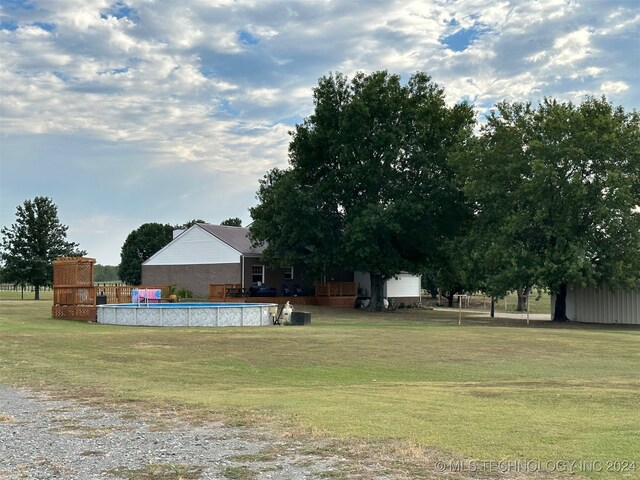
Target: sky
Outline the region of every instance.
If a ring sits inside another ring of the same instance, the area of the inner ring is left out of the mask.
[[[449,103],[467,101],[475,108],[480,122],[497,101],[530,101],[536,103],[545,96],[578,103],[588,95],[604,96],[629,111],[640,107],[640,0],[288,0],[0,0],[0,226],[14,224],[17,205],[37,196],[49,196],[58,207],[59,220],[69,227],[67,236],[101,264],[118,265],[122,245],[130,232],[147,222],[181,224],[197,217],[213,224],[234,216],[250,223],[249,208],[255,205],[259,179],[272,167],[287,168],[289,131],[313,112],[312,92],[321,77],[337,71],[351,77],[357,72],[390,71],[406,80],[417,71],[424,71],[444,89]]]

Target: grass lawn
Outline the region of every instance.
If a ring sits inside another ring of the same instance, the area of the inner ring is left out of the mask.
[[[305,307],[312,312],[312,325],[306,327],[162,328],[109,326],[50,319],[50,301],[0,301],[0,381],[105,401],[157,408],[175,408],[196,417],[222,416],[232,421],[267,422],[273,428],[322,433],[351,442],[398,442],[442,452],[449,458],[486,460],[571,461],[603,462],[599,472],[576,470],[581,475],[592,478],[637,478],[640,470],[623,474],[605,471],[606,462],[640,461],[640,330],[635,328],[558,325],[536,321],[528,328],[520,321],[466,320],[458,327],[456,313],[408,310],[379,315],[352,310]]]
[[[34,300],[34,292],[30,289],[26,289],[22,293],[19,288],[18,290],[4,290],[0,291],[0,300]],[[50,303],[53,299],[53,290],[49,289],[45,290],[40,290],[40,300],[48,300]]]
[[[550,314],[551,310],[551,298],[549,294],[543,291],[539,296],[537,291],[532,291],[529,297],[529,312],[533,313]],[[505,297],[496,301],[495,308],[495,312],[509,312],[511,313],[516,311],[518,297],[516,293],[510,293]],[[479,294],[475,294],[471,298],[469,309],[490,311],[490,298]],[[423,304],[434,305],[436,301],[428,297],[424,297]],[[458,308],[458,299],[456,295],[454,302],[453,308]],[[446,300],[443,298],[442,303],[446,306]],[[467,308],[466,305],[463,304],[463,308]]]
[[[544,292],[539,295],[534,289],[529,296],[529,311],[532,313],[541,313],[550,314],[551,310],[550,303],[550,295]],[[517,293],[511,293],[504,298],[496,301],[496,311],[502,311],[513,312],[516,310],[518,299]]]

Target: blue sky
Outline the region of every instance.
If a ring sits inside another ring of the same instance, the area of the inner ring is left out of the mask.
[[[175,224],[199,217],[214,224],[233,216],[249,222],[248,208],[254,205],[258,181],[269,168],[287,166],[288,130],[312,112],[312,90],[320,76],[333,72],[352,74],[386,69],[407,79],[415,70],[425,71],[444,88],[449,102],[470,100],[481,118],[497,101],[537,101],[545,96],[579,102],[587,95],[605,95],[615,104],[630,110],[640,108],[640,3],[636,0],[529,0],[525,1],[447,0],[295,1],[193,0],[0,0],[0,225],[12,224],[17,204],[39,195],[50,196],[58,206],[60,220],[70,227],[68,235],[101,264],[118,264],[122,244],[129,232],[148,221]]]

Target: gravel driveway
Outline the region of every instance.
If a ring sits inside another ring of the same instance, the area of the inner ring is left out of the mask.
[[[249,428],[238,428],[215,424],[196,426],[175,422],[160,429],[154,424],[107,409],[66,400],[55,399],[45,394],[26,390],[0,386],[0,479],[76,479],[81,480],[118,478],[175,480],[200,479],[297,479],[329,477],[334,475],[334,463],[341,463],[339,458],[326,458],[305,454],[303,444]]]

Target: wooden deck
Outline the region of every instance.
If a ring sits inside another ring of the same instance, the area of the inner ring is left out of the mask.
[[[317,305],[346,308],[354,308],[356,299],[357,285],[355,282],[323,282],[315,285],[316,299]]]
[[[323,282],[315,285],[315,293],[317,297],[352,297],[355,301],[357,290],[357,284],[354,282]]]
[[[252,303],[265,303],[284,304],[288,301],[293,305],[317,305],[317,298],[313,296],[280,296],[278,297],[247,297],[245,302]]]
[[[136,288],[149,289],[162,289],[162,298],[168,298],[171,286],[159,286],[155,287],[143,286],[142,287],[125,285],[119,286],[108,285],[106,286],[77,286],[73,287],[63,286],[64,287],[54,286],[54,304],[52,307],[52,318],[56,318],[72,320],[93,321],[97,320],[97,309],[96,304],[98,295],[105,297],[106,304],[131,303],[131,291]]]
[[[316,295],[306,296],[281,296],[265,297],[261,296],[257,297],[238,295],[229,296],[229,292],[241,290],[248,293],[248,289],[240,289],[240,285],[234,284],[209,284],[209,300],[213,302],[224,302],[271,303],[280,305],[289,302],[293,305],[319,305],[336,307],[353,308],[355,304],[357,285],[355,282],[326,282],[317,284],[315,286]]]
[[[320,297],[316,297],[317,305],[324,306],[346,308],[354,308],[355,304],[356,298],[355,296],[342,296],[336,297],[322,296]]]
[[[354,308],[356,297],[354,296],[329,297],[303,296],[285,296],[287,297],[280,296],[278,297],[247,297],[243,299],[232,299],[228,298],[224,301],[229,302],[238,301],[250,303],[271,303],[281,305],[285,304],[287,301],[294,305],[314,305],[349,308]]]

